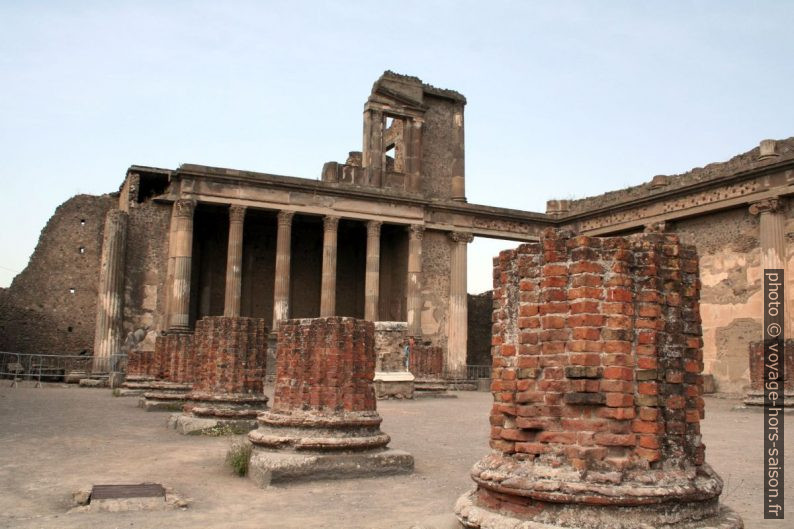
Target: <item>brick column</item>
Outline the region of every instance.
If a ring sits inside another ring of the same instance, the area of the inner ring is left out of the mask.
[[[126,212],[114,208],[107,213],[104,229],[97,303],[97,310],[93,367],[95,371],[102,372],[115,371],[114,366],[110,365],[111,356],[119,353],[123,342],[122,333],[124,286],[124,272],[128,216]]]
[[[540,241],[500,253],[494,265],[493,405],[490,417],[492,451],[471,469],[476,490],[461,497],[454,508],[459,519],[468,528],[523,527],[613,529],[644,527],[740,529],[741,519],[718,501],[723,482],[707,464],[699,430],[704,408],[702,393],[702,333],[700,324],[698,259],[694,247],[681,244],[676,235],[648,234],[614,238],[568,237],[547,229]]]
[[[275,268],[274,300],[273,319],[273,330],[278,329],[278,322],[289,317],[290,262],[291,250],[291,228],[294,212],[288,211],[279,211],[277,218],[278,225],[277,232],[276,263]]]
[[[243,231],[246,206],[232,205],[229,210],[229,229],[227,259],[225,294],[224,316],[231,317],[240,316],[243,240]]]
[[[785,277],[788,278],[786,245],[785,216],[785,204],[782,198],[770,198],[752,204],[749,209],[750,213],[759,216],[759,222],[761,253],[761,269],[784,269]],[[790,316],[785,319],[784,326],[784,338],[794,338],[792,324],[794,319]],[[788,311],[791,306],[791,302],[787,302],[785,309],[791,315]],[[792,293],[787,292],[787,298],[791,299]]]
[[[193,345],[194,382],[191,392],[187,395],[182,415],[174,419],[173,426],[182,434],[207,433],[218,433],[220,427],[229,432],[244,433],[256,427],[256,415],[265,409],[268,399],[263,393],[263,383],[266,365],[266,343],[268,332],[263,318],[223,317],[204,317],[197,322]]]
[[[176,224],[173,234],[175,239],[173,247],[174,274],[171,289],[171,299],[169,323],[169,330],[180,332],[189,331],[189,314],[191,275],[193,231],[193,220],[196,201],[181,199],[175,202],[173,219]]]
[[[421,327],[421,313],[422,305],[421,292],[422,270],[422,243],[424,231],[424,227],[420,225],[411,225],[409,229],[408,261],[407,272],[407,298],[406,302],[407,310],[408,336],[420,336],[422,332]]]
[[[336,276],[337,254],[337,238],[339,217],[327,216],[324,219],[323,254],[322,267],[320,317],[329,317],[335,315],[336,307]]]
[[[259,429],[248,433],[254,449],[249,466],[249,476],[262,487],[272,482],[300,478],[321,478],[402,472],[413,468],[413,458],[406,453],[384,449],[391,439],[380,430],[381,418],[377,412],[373,381],[375,365],[374,340],[374,323],[346,317],[284,320],[278,332],[276,383],[272,409],[258,415]]]
[[[382,222],[378,221],[367,221],[367,230],[366,262],[365,283],[365,300],[364,319],[372,322],[379,320],[378,309],[379,298],[380,258],[380,235]]]
[[[451,268],[448,332],[446,366],[449,374],[458,377],[465,377],[468,332],[467,331],[467,246],[473,239],[472,233],[452,232],[448,234],[452,242],[451,253]]]

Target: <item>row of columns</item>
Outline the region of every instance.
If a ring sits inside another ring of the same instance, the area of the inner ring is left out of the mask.
[[[171,284],[169,295],[166,301],[167,329],[181,333],[189,330],[190,291],[194,210],[197,203],[192,200],[176,200],[173,211],[168,273]],[[449,348],[457,363],[465,366],[467,305],[466,296],[466,247],[473,237],[469,234],[452,233],[453,244],[450,295],[450,309]],[[239,316],[241,300],[243,232],[246,206],[232,205],[230,209],[224,316]],[[292,211],[280,211],[277,216],[277,231],[273,321],[273,329],[277,328],[278,321],[289,317],[289,302]],[[421,324],[422,244],[424,229],[421,225],[411,225],[409,231],[407,279],[407,321],[409,334],[415,336],[422,335]],[[337,241],[339,217],[325,216],[324,225],[320,317],[334,316],[336,304],[336,283]],[[371,321],[378,321],[380,258],[380,234],[382,222],[373,220],[367,222],[367,229],[364,318]]]

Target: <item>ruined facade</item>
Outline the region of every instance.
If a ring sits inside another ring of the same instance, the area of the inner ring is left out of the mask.
[[[675,176],[656,176],[648,184],[581,200],[550,200],[545,214],[468,204],[465,197],[464,97],[457,92],[435,88],[415,78],[387,72],[376,81],[365,104],[362,150],[350,152],[344,163],[326,162],[317,180],[187,164],[174,169],[130,166],[118,193],[99,197],[77,196],[62,205],[45,228],[29,265],[0,296],[0,350],[67,353],[92,352],[97,356],[132,350],[152,351],[158,334],[190,331],[205,316],[263,318],[274,333],[281,319],[338,316],[407,323],[407,333],[442,349],[447,374],[461,374],[466,364],[488,363],[478,337],[470,337],[466,283],[466,247],[474,236],[531,242],[547,227],[562,227],[587,235],[620,235],[650,230],[679,233],[683,241],[695,245],[700,255],[705,372],[714,374],[722,390],[739,390],[749,383],[748,343],[760,339],[761,268],[793,265],[794,201],[785,198],[794,190],[794,139],[768,142],[731,160]],[[789,293],[794,287],[792,273],[788,273]],[[470,340],[477,350],[466,355]]]

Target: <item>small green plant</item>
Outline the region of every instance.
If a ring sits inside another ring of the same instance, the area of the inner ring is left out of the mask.
[[[234,441],[231,445],[226,456],[226,462],[238,476],[246,476],[252,451],[252,444],[245,438]]]
[[[112,391],[112,396],[115,397],[120,397],[121,395],[121,390],[118,388],[114,388]]]

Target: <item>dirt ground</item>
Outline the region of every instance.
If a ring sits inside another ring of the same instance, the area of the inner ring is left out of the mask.
[[[451,512],[455,499],[472,485],[468,472],[472,464],[487,452],[488,412],[492,398],[489,393],[459,392],[456,399],[431,399],[379,402],[384,431],[393,437],[390,445],[414,455],[417,467],[412,475],[306,483],[259,489],[248,479],[236,477],[223,463],[231,438],[185,437],[165,428],[167,413],[145,412],[136,407],[137,398],[114,398],[109,390],[59,386],[10,388],[7,380],[0,383],[0,527],[51,528],[200,528],[223,527],[246,528],[408,528],[414,523],[440,519]],[[708,460],[726,481],[722,501],[741,513],[748,529],[778,529],[788,525],[784,522],[762,520],[762,413],[756,410],[735,410],[736,400],[709,398],[703,428]],[[114,513],[70,513],[72,491],[94,484],[158,482],[191,500],[187,510]],[[789,477],[786,488],[788,524],[794,517],[794,478]],[[785,444],[794,448],[794,416],[790,415]]]

